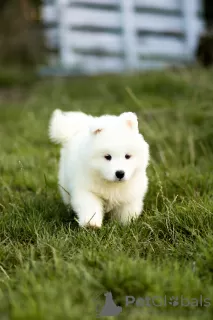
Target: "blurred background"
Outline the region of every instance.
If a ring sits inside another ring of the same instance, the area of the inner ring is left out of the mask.
[[[43,75],[56,74],[90,74],[119,72],[130,70],[156,69],[164,67],[195,63],[197,61],[203,65],[210,66],[213,62],[213,3],[209,0],[97,0],[1,0],[0,5],[0,64],[1,70],[10,69],[16,67],[31,69]]]

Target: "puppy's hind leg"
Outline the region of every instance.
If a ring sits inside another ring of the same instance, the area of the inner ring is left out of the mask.
[[[90,227],[95,227],[99,228],[102,226],[103,216],[103,209],[101,200],[96,196],[93,194],[89,192],[79,191],[80,192],[76,192],[72,195],[71,204],[73,209],[76,213],[78,217],[78,221],[80,226],[85,227],[89,226]]]

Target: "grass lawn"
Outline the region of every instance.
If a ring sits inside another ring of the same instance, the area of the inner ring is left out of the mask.
[[[213,319],[213,89],[212,85],[213,71],[188,70],[147,73],[131,76],[124,76],[69,79],[53,79],[35,83],[31,86],[21,84],[20,88],[0,90],[0,320],[12,319],[37,320],[95,319],[104,301],[104,293],[110,290],[116,303],[124,308],[117,318],[131,320],[144,319],[161,320],[176,319]],[[145,202],[145,210],[139,220],[124,228],[108,220],[100,230],[79,229],[73,213],[67,212],[61,201],[57,187],[57,168],[59,156],[59,147],[48,142],[47,129],[50,114],[56,107],[65,110],[80,110],[96,115],[108,113],[118,114],[124,111],[133,111],[138,114],[141,131],[150,145],[152,159],[148,171],[150,182],[149,190]],[[155,297],[167,297],[167,306],[137,306],[133,299]],[[179,306],[168,305],[169,297],[179,297]],[[131,304],[127,307],[125,303],[126,296],[133,296]],[[209,301],[208,306],[200,305],[201,296]],[[191,306],[182,306],[188,303],[187,298]]]

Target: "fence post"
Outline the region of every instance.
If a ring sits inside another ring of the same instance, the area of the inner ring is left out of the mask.
[[[134,70],[138,68],[138,64],[137,43],[137,33],[135,20],[136,16],[134,8],[134,0],[120,0],[121,8],[122,21],[122,25],[124,49],[125,69],[130,70]]]
[[[182,0],[182,4],[183,14],[185,22],[185,32],[186,38],[185,36],[186,46],[187,50],[186,51],[188,55],[190,60],[194,60],[195,56],[195,52],[198,41],[199,33],[200,33],[199,26],[198,15],[199,5],[199,1],[201,0]]]
[[[69,2],[69,0],[55,0],[56,2],[57,7],[58,23],[58,34],[59,52],[59,56],[60,64],[64,67],[72,67],[72,66],[74,62],[74,57],[72,52],[72,48],[66,44],[69,43],[70,45],[70,40],[68,43],[67,39],[68,35],[70,38],[71,34],[71,31],[68,24],[66,13],[67,13],[67,9]]]

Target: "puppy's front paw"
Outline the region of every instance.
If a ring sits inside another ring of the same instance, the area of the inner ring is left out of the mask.
[[[95,213],[93,215],[88,214],[85,216],[80,218],[79,221],[79,225],[82,227],[87,227],[97,229],[101,227],[102,225],[102,215]]]
[[[118,208],[117,209],[115,212],[115,218],[121,222],[123,224],[128,224],[139,217],[142,211],[143,205],[141,201],[137,201],[139,202],[135,202],[124,205]]]
[[[103,215],[102,204],[99,198],[94,195],[94,194],[87,192],[82,192],[82,191],[73,195],[72,202],[72,206],[75,212],[77,213],[79,225],[82,227],[91,227],[100,228],[102,225]]]

